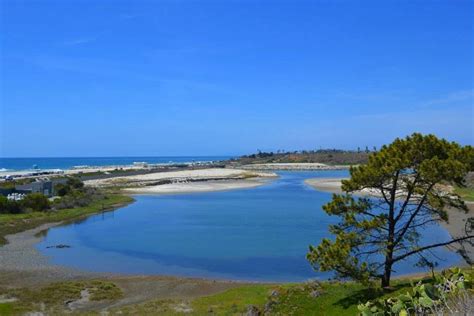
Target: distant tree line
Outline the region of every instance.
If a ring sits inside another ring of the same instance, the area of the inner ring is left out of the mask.
[[[233,161],[241,164],[264,163],[312,163],[339,164],[348,165],[363,164],[368,161],[368,157],[371,152],[367,147],[365,151],[360,150],[356,151],[352,150],[332,149],[305,150],[297,151],[289,151],[279,150],[276,152],[266,152],[258,150],[256,154],[245,155]]]
[[[240,158],[263,158],[277,156],[292,155],[296,155],[300,154],[303,155],[318,154],[339,153],[341,154],[346,153],[350,154],[351,153],[360,153],[364,152],[366,153],[377,152],[377,146],[373,146],[370,150],[369,146],[365,146],[365,149],[363,150],[359,147],[355,150],[346,150],[333,148],[329,148],[323,149],[323,148],[312,150],[304,150],[286,151],[281,149],[274,152],[274,151],[267,152],[263,151],[257,149],[257,152],[252,154],[244,155]]]

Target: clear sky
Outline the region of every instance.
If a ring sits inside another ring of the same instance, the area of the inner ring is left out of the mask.
[[[2,0],[1,5],[1,69],[0,156],[85,156],[196,155],[242,154],[261,150],[332,148],[352,148],[379,145],[414,132],[430,133],[466,144],[474,144],[473,83],[474,1],[237,1],[37,1]]]

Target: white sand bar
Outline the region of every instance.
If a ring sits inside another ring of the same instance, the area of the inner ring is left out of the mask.
[[[254,187],[265,184],[269,180],[278,176],[274,173],[249,171],[237,169],[212,168],[202,169],[152,173],[139,175],[114,177],[110,178],[85,181],[85,185],[102,187],[113,186],[120,186],[129,192],[142,193],[172,193],[195,192],[215,191]]]
[[[253,188],[267,183],[269,180],[260,179],[256,180],[231,180],[209,181],[167,184],[124,189],[124,191],[131,193],[146,194],[164,194],[187,193],[200,192],[223,191],[236,189]]]
[[[309,185],[318,190],[328,192],[337,193],[342,193],[341,186],[342,185],[341,181],[346,179],[338,178],[312,178],[314,179],[309,179],[305,180],[305,183]]]

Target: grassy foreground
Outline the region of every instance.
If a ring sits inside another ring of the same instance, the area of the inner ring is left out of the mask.
[[[0,289],[0,298],[9,298],[14,300],[8,302],[0,303],[0,315],[19,315],[27,312],[38,311],[54,315],[67,313],[85,315],[99,315],[105,307],[110,315],[245,315],[251,306],[262,314],[275,315],[358,315],[357,305],[372,299],[391,296],[401,293],[406,293],[414,283],[420,281],[427,283],[432,282],[430,278],[413,277],[405,279],[394,280],[391,291],[385,292],[376,287],[368,288],[354,282],[318,282],[279,284],[258,284],[244,285],[213,295],[188,300],[178,299],[157,299],[138,304],[109,308],[107,307],[127,299],[127,294],[111,280],[99,280],[60,282],[38,288],[16,289]],[[74,303],[84,297],[84,291],[88,292],[90,298],[78,306]],[[473,268],[463,270],[473,276]]]
[[[386,294],[376,288],[368,289],[361,285],[351,282],[325,282],[273,285],[248,285],[229,290],[219,294],[196,299],[190,302],[184,302],[177,300],[158,300],[111,310],[111,314],[132,315],[179,315],[181,311],[186,310],[191,315],[245,315],[252,304],[261,314],[278,315],[358,315],[357,305],[362,302],[385,296],[393,295],[399,292],[406,291],[410,288],[410,281],[394,281],[394,290]]]
[[[456,187],[454,190],[456,194],[457,194],[465,201],[467,201],[474,202],[474,188],[472,187],[466,187],[460,188],[462,187]]]
[[[34,228],[47,223],[75,220],[81,219],[98,212],[114,209],[132,202],[134,199],[128,196],[113,193],[106,194],[104,199],[92,202],[91,204],[85,207],[81,207],[56,211],[44,212],[34,212],[22,214],[0,214],[0,246],[6,243],[5,236]]]
[[[44,287],[35,289],[26,288],[5,290],[0,288],[0,294],[15,301],[4,303],[0,303],[0,315],[21,315],[33,311],[47,312],[53,314],[60,314],[66,311],[65,307],[69,304],[80,299],[85,295],[89,295],[87,301],[109,301],[118,299],[122,297],[123,293],[121,289],[111,282],[99,280],[92,280],[88,281],[78,281],[54,283]]]

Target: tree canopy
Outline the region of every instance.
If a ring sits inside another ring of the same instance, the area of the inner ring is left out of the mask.
[[[394,265],[416,254],[422,262],[428,262],[427,255],[431,249],[459,242],[464,242],[474,237],[466,232],[443,242],[427,243],[420,238],[422,229],[435,222],[448,221],[450,211],[469,211],[459,196],[446,190],[445,184],[462,186],[466,174],[474,169],[474,147],[464,146],[429,135],[414,134],[403,139],[397,139],[392,143],[371,154],[366,165],[351,167],[350,172],[351,178],[342,182],[343,194],[334,194],[331,202],[322,207],[328,215],[341,217],[339,223],[329,227],[330,232],[335,235],[335,239],[324,239],[317,247],[311,246],[307,257],[314,268],[323,271],[334,271],[338,277],[350,278],[363,282],[376,278],[380,279],[382,287],[389,286]],[[353,193],[362,192],[369,193],[370,197],[354,197]]]

